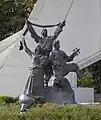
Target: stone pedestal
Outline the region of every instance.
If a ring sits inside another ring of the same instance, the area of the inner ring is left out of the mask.
[[[48,101],[59,104],[75,104],[76,103],[75,100],[75,96],[74,91],[71,87],[70,83],[69,82],[66,78],[64,78],[61,83],[62,84],[60,89],[59,87],[58,89],[58,85],[54,83],[52,88],[48,88],[48,90],[46,87],[46,93],[44,94],[45,96],[46,101]]]
[[[84,87],[86,88],[82,87],[80,88],[74,88],[75,98],[75,99],[78,104],[83,103],[87,103],[94,102],[94,89],[92,88],[88,88]]]
[[[50,101],[54,103],[61,104],[75,104],[76,103],[75,100],[74,92],[71,93],[67,92],[51,92],[51,97]]]

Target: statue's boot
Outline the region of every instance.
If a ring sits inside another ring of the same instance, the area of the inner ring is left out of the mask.
[[[47,82],[46,84],[45,82],[45,87],[49,87]]]
[[[76,70],[77,76],[79,79],[86,77],[85,76],[85,74],[78,70],[77,72]]]
[[[49,87],[48,84],[50,78],[48,77],[47,77],[44,79],[45,83],[45,87]]]
[[[26,105],[22,103],[21,105],[20,112],[21,114],[26,112],[27,110],[27,109]]]
[[[49,87],[48,84],[48,82],[45,78],[45,87]]]

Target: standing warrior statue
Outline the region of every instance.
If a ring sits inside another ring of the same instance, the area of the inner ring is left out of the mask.
[[[48,36],[48,34],[47,29],[42,29],[41,34],[43,36],[39,36],[36,32],[34,28],[32,27],[32,23],[28,21],[27,22],[27,26],[30,33],[32,37],[33,39],[34,37],[35,42],[39,44],[40,45],[40,49],[42,50],[40,50],[42,55],[49,56],[49,54],[52,50],[53,42],[59,35],[62,31],[62,30],[65,25],[65,21],[64,21],[61,23],[59,25],[55,31],[53,35]],[[44,68],[45,78],[45,82],[46,86],[48,86],[48,82],[51,77],[53,73],[52,68],[49,62],[48,65]]]
[[[29,55],[32,61],[32,63],[29,68],[29,72],[26,85],[24,90],[23,95],[21,95],[19,99],[20,99],[21,107],[21,112],[27,111],[26,110],[33,102],[36,98],[34,98],[35,96],[39,97],[37,96],[43,96],[44,92],[44,69],[43,69],[48,62],[49,61],[47,56],[42,56],[42,54],[40,54],[40,46],[38,46],[36,47],[34,52],[31,51],[28,47],[25,40],[25,38],[23,35],[22,40],[22,44],[26,53]]]
[[[35,52],[33,52],[28,48],[26,43],[25,40],[25,36],[24,38],[23,36],[22,41],[24,48],[25,52],[29,55],[32,60],[32,63],[29,68],[29,72],[28,79],[27,81],[31,81],[29,82],[30,84],[29,88],[27,85],[24,92],[24,94],[28,93],[26,94],[32,94],[33,96],[33,92],[37,90],[33,90],[37,88],[39,92],[40,89],[40,94],[42,89],[43,89],[44,85],[44,72],[43,68],[44,68],[46,64],[47,66],[48,61],[48,57],[46,56],[42,56],[40,53],[40,49],[39,51],[40,47],[41,46],[37,46],[35,49]],[[35,96],[35,93],[34,94]]]

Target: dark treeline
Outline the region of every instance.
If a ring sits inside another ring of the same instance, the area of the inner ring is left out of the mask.
[[[82,70],[85,74],[86,76],[86,77],[78,81],[78,86],[85,87],[93,87],[96,94],[97,93],[101,93],[101,60],[97,62]]]
[[[36,0],[0,0],[0,41],[17,32],[17,31],[21,30],[25,22],[25,17],[26,19],[33,8],[34,6],[34,2],[35,4]]]

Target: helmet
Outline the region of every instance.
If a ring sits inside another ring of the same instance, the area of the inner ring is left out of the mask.
[[[60,41],[59,40],[55,40],[53,43],[53,47],[54,46],[58,43],[60,43]]]
[[[41,33],[43,36],[47,36],[47,29],[42,29]]]

